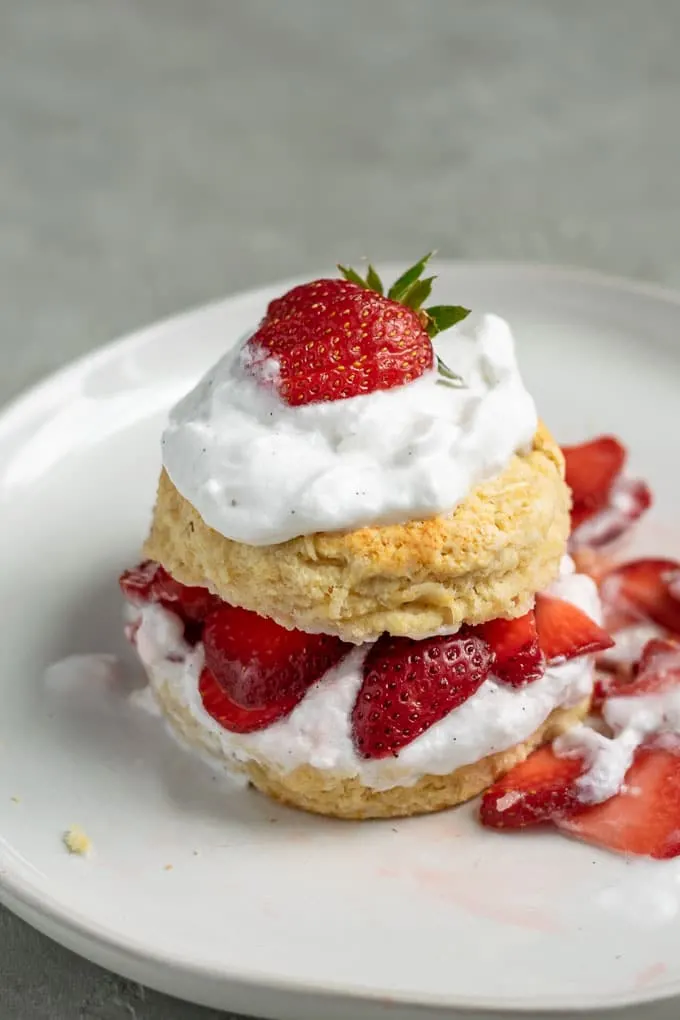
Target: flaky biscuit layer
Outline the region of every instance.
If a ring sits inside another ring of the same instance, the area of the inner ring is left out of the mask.
[[[426,774],[412,786],[396,786],[386,790],[375,790],[363,784],[358,777],[350,777],[308,765],[300,766],[289,772],[284,772],[273,763],[252,760],[236,766],[258,790],[281,803],[317,814],[356,820],[375,818],[402,817],[430,813],[453,807],[477,796],[539,746],[552,740],[581,721],[587,714],[590,698],[575,706],[555,709],[538,729],[524,741],[443,775]],[[184,745],[214,757],[220,757],[219,743],[208,729],[202,727],[174,692],[171,684],[163,680],[162,673],[149,671],[149,677],[156,700],[171,728]]]

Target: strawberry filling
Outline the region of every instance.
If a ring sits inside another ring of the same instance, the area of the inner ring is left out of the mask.
[[[489,676],[510,687],[521,688],[538,680],[553,660],[563,661],[607,647],[611,642],[605,632],[576,606],[557,598],[538,597],[536,609],[515,620],[498,620],[476,627],[465,627],[456,634],[417,641],[384,635],[368,650],[363,667],[363,676],[351,716],[351,731],[357,753],[366,760],[398,755],[399,751],[474,695]],[[157,603],[183,620],[186,639],[192,644],[203,643],[204,665],[199,685],[204,708],[221,725],[232,732],[245,733],[264,729],[291,713],[308,691],[342,660],[353,647],[334,636],[289,630],[251,611],[229,605],[204,588],[181,585],[158,564],[147,561],[121,575],[120,585],[127,599],[136,606]],[[134,644],[139,623],[131,623],[126,632]]]

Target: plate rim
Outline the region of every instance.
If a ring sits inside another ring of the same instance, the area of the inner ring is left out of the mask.
[[[150,337],[153,333],[176,325],[195,316],[235,301],[247,302],[257,296],[279,291],[281,287],[291,287],[307,280],[314,274],[304,273],[278,279],[250,288],[233,291],[207,301],[169,314],[138,327],[71,359],[60,367],[43,375],[0,404],[0,435],[23,406],[84,370],[95,367],[115,354],[121,353]],[[458,269],[464,271],[505,271],[527,275],[542,275],[567,283],[594,286],[660,301],[675,306],[680,306],[680,289],[648,281],[576,266],[524,261],[503,260],[435,259],[430,263],[433,269]],[[404,262],[390,260],[378,263],[382,272],[400,272],[403,268]],[[318,269],[321,273],[334,270]]]
[[[226,990],[230,984],[246,992],[257,1010],[257,998],[275,994],[304,999],[342,999],[349,1007],[384,1007],[387,1003],[403,1009],[446,1011],[463,1009],[472,1011],[495,1010],[511,1013],[561,1012],[611,1009],[669,999],[680,995],[680,976],[669,986],[663,983],[615,994],[583,995],[579,991],[561,999],[559,1006],[544,998],[471,998],[437,994],[415,996],[388,988],[378,989],[274,976],[253,969],[246,973],[193,961],[180,953],[159,952],[116,934],[100,922],[66,909],[54,895],[44,896],[15,870],[8,869],[13,853],[3,853],[3,869],[0,873],[0,901],[11,911],[58,942],[94,962],[137,980],[127,963],[131,959],[156,970],[172,968],[192,982],[209,981],[212,987]],[[307,273],[241,290],[162,318],[126,334],[76,358],[19,392],[0,408],[0,440],[36,414],[52,393],[55,397],[74,379],[97,369],[167,330],[218,308],[262,298],[310,278]],[[484,272],[504,271],[538,283],[542,277],[565,285],[601,288],[670,305],[680,312],[680,290],[648,282],[577,267],[499,260],[471,260],[437,259],[432,261],[433,270]],[[379,264],[386,272],[402,270],[403,263],[392,261]],[[101,950],[89,955],[85,950],[90,942]],[[164,990],[157,982],[151,986]]]

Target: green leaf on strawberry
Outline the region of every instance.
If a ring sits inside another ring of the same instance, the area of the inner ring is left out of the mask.
[[[400,302],[406,306],[417,310],[421,309],[423,302],[429,298],[435,277],[431,277],[415,281],[404,294]]]
[[[337,267],[344,279],[365,289],[369,289],[376,290],[376,288],[369,286],[368,280],[364,280],[354,269],[338,264]],[[378,293],[382,293],[382,289],[377,291]],[[382,287],[382,283],[380,283],[381,289]]]
[[[408,291],[412,284],[420,278],[427,263],[435,252],[429,252],[421,259],[401,275],[390,288],[387,295],[390,299],[401,303],[404,295]]]
[[[384,293],[383,285],[379,275],[371,264],[369,263],[367,272],[366,281],[368,288],[374,291],[382,296]]]
[[[431,306],[425,309],[427,317],[427,330],[428,334],[431,338],[438,334],[450,328],[454,325],[463,320],[470,314],[470,310],[462,306],[448,306],[440,305],[438,306]]]

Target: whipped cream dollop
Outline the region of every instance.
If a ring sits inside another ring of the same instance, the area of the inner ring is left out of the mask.
[[[280,398],[275,387],[277,362],[269,358],[267,372],[257,380],[247,369],[243,345],[227,353],[172,411],[163,438],[163,463],[173,483],[209,526],[228,538],[252,545],[268,545],[319,531],[336,531],[372,524],[399,523],[453,509],[476,484],[503,471],[513,454],[529,446],[537,426],[536,406],[524,386],[516,362],[513,338],[506,321],[494,315],[473,315],[435,340],[435,348],[451,370],[463,378],[466,388],[448,387],[435,370],[401,387],[342,400],[291,407]]]
[[[203,659],[202,646],[191,649],[184,642],[181,621],[158,604],[138,609],[141,623],[136,636],[137,650],[146,668],[152,689],[165,704],[173,704],[171,732],[177,737],[179,731],[212,765],[231,766],[254,760],[278,768],[283,774],[305,764],[340,775],[359,778],[364,785],[377,790],[413,785],[425,774],[445,774],[527,739],[557,707],[576,705],[591,693],[593,678],[592,656],[581,657],[547,668],[542,678],[523,688],[515,689],[490,676],[469,699],[401,750],[396,758],[366,760],[357,755],[351,732],[351,713],[363,676],[362,666],[370,645],[358,646],[311,688],[292,714],[263,730],[242,735],[226,731],[204,709],[198,688]],[[599,622],[600,606],[595,584],[586,576],[567,572],[549,589],[553,594],[573,602]],[[571,569],[568,559],[562,569]],[[177,706],[182,706],[179,723]]]

